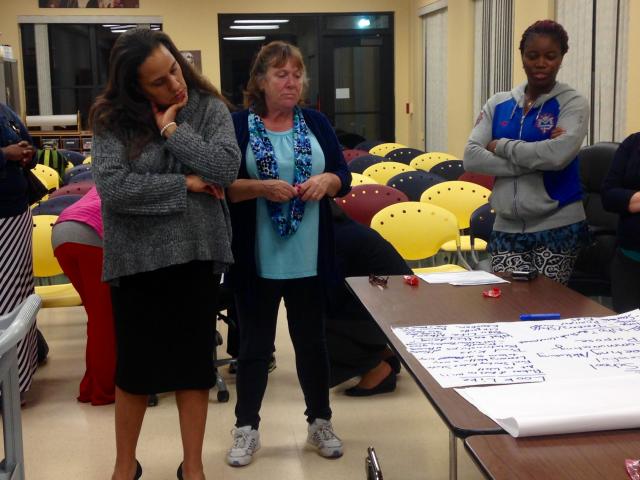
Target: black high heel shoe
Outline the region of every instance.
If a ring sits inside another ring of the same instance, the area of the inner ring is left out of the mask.
[[[183,463],[181,463],[178,468],[177,471],[177,477],[179,480],[183,480],[183,476],[182,469]]]
[[[140,463],[136,460],[136,464],[137,466],[135,475],[133,480],[138,480],[141,478],[142,474],[142,468]]]
[[[396,387],[396,373],[392,370],[379,384],[374,387],[370,388],[363,388],[355,386],[345,390],[345,394],[349,396],[359,397],[376,395],[377,394],[388,393],[394,391]]]

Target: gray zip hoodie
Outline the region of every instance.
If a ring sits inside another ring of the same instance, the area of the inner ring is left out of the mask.
[[[490,202],[496,213],[495,230],[512,233],[523,233],[541,231],[573,224],[585,219],[580,185],[577,155],[588,129],[589,107],[587,100],[573,88],[558,82],[550,92],[539,97],[525,116],[523,108],[526,82],[509,92],[500,92],[491,97],[483,108],[470,135],[464,154],[464,170],[496,176]],[[554,139],[550,138],[552,130],[557,127],[563,128],[566,132]],[[494,155],[485,148],[492,139],[498,139]]]

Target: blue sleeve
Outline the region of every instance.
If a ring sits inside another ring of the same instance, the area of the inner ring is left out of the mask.
[[[339,142],[331,125],[327,118],[322,114],[316,111],[308,110],[307,112],[312,120],[317,122],[321,139],[319,139],[325,153],[326,171],[337,175],[341,182],[341,187],[335,196],[340,197],[346,195],[351,189],[351,173],[348,168],[341,149]]]

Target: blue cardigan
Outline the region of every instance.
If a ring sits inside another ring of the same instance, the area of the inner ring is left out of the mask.
[[[251,290],[257,276],[255,253],[256,227],[256,199],[229,204],[233,234],[232,247],[234,262],[228,275],[229,284],[232,288],[246,292]],[[330,123],[324,115],[314,110],[302,109],[304,120],[317,139],[325,156],[325,172],[335,173],[340,179],[341,187],[336,196],[342,196],[350,192],[351,175],[343,156],[338,140]],[[326,197],[320,201],[318,256],[318,275],[325,286],[340,281],[336,266],[335,253],[335,244],[329,198]],[[248,120],[248,110],[232,113],[237,140],[242,156],[238,179],[249,179],[246,164],[246,152],[249,141]]]
[[[0,149],[0,218],[12,217],[23,213],[28,209],[27,184],[21,162],[8,161]],[[0,147],[5,147],[25,140],[33,146],[33,140],[20,119],[9,107],[0,103]],[[33,168],[37,161],[36,154],[26,168]]]

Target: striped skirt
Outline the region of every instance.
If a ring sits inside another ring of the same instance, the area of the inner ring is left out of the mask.
[[[11,312],[34,291],[32,259],[32,223],[31,212],[28,210],[22,214],[12,217],[0,218],[0,315]],[[20,392],[26,392],[30,388],[33,375],[37,367],[37,344],[36,327],[35,323],[23,340],[18,343],[17,348]]]

